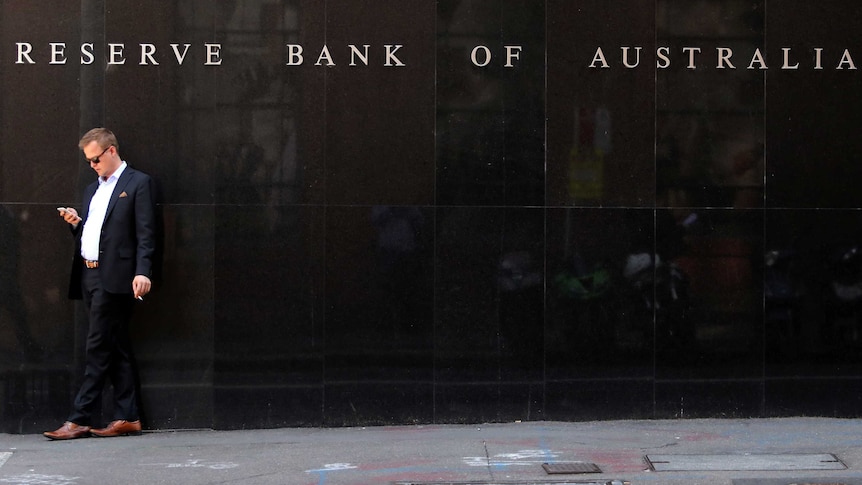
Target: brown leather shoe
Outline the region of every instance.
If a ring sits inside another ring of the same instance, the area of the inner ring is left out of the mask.
[[[142,435],[142,430],[140,420],[135,421],[115,420],[109,424],[106,428],[96,429],[89,430],[92,435],[100,437],[114,437],[119,436]]]
[[[44,432],[43,435],[52,440],[66,440],[87,437],[90,435],[91,428],[88,426],[81,426],[71,422],[66,422],[59,428],[52,432]]]

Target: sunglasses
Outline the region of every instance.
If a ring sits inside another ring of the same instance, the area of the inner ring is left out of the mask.
[[[100,162],[100,158],[114,145],[110,145],[102,151],[99,155],[91,159],[86,159],[87,163],[92,164],[96,164]]]

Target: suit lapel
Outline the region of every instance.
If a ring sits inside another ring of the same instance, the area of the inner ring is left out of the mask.
[[[119,198],[119,195],[123,193],[125,188],[133,177],[134,171],[129,167],[127,167],[119,178],[111,195],[106,212],[105,219],[107,221]]]

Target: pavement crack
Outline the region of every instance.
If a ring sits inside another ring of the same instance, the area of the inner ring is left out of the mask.
[[[639,448],[643,451],[646,451],[654,449],[661,449],[676,446],[679,444],[675,442],[670,442],[672,443],[668,443],[659,446],[645,447]]]
[[[489,476],[492,480],[494,479],[494,475],[491,462],[490,455],[488,450],[487,443],[484,439],[483,442],[483,446],[485,454],[486,460],[486,464],[489,475]]]

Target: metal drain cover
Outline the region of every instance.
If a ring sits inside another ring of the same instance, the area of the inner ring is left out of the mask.
[[[657,471],[782,471],[805,470],[844,470],[848,467],[833,454],[711,454],[709,455],[648,455],[644,458],[652,470]]]
[[[542,466],[547,474],[576,474],[597,473],[601,473],[601,469],[594,463],[582,462],[566,462],[562,463],[543,463]]]

